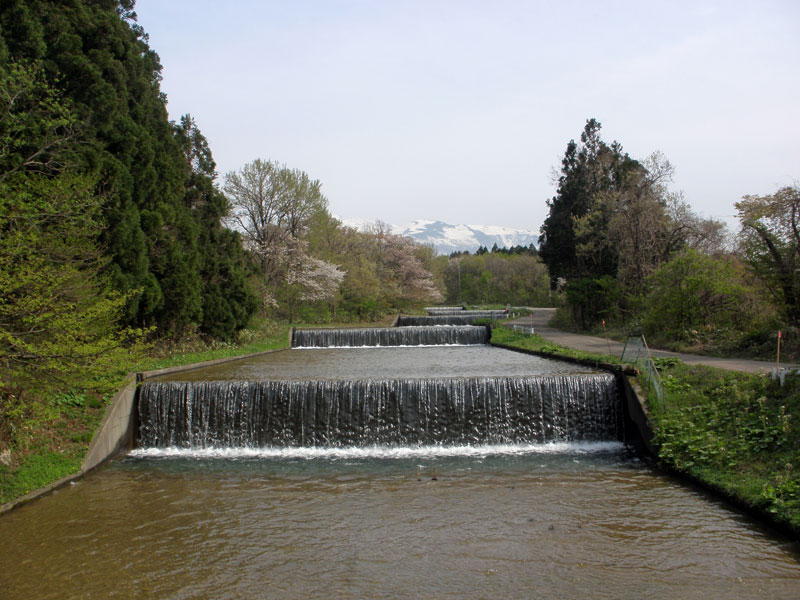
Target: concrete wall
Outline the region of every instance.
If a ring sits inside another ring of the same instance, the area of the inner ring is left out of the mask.
[[[133,438],[136,407],[137,376],[129,375],[124,386],[117,393],[112,400],[101,425],[95,433],[81,468],[83,472],[90,470],[116,454],[131,449]]]
[[[626,414],[626,433],[634,439],[641,453],[656,461],[658,454],[657,450],[652,444],[653,432],[649,422],[645,400],[645,396],[641,390],[636,379],[625,375],[618,375],[619,384],[624,398]]]

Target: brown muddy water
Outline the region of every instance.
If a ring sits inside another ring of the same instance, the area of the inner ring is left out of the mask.
[[[800,598],[800,549],[717,501],[650,469],[617,440],[484,444],[479,439],[469,444],[403,445],[140,448],[79,481],[0,517],[0,599],[127,598],[190,599],[256,598],[644,598]],[[457,348],[294,350],[179,376],[184,379],[285,380],[372,378],[508,377],[585,372],[582,368],[482,346]]]
[[[719,503],[651,471],[614,442],[517,447],[305,450],[187,452],[144,451],[0,518],[0,597],[7,599],[60,598],[800,598],[800,550]]]

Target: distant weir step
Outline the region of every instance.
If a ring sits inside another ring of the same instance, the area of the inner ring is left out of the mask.
[[[305,380],[206,382],[149,382],[140,386],[138,447],[189,447],[348,446],[437,444],[530,443],[620,440],[622,433],[620,400],[614,375],[605,373],[556,376],[407,379]]]
[[[470,315],[479,315],[486,318],[502,318],[508,315],[505,310],[465,310],[461,308],[445,307],[429,307],[425,309],[429,316],[454,315],[461,315],[465,316]]]
[[[399,316],[397,322],[397,326],[423,326],[462,325],[471,324],[479,320],[496,318],[496,315],[486,314],[482,313],[476,314],[466,311],[462,311],[458,314],[419,316]]]
[[[451,345],[465,345],[486,344],[489,340],[489,330],[483,326],[462,325],[447,328],[434,326],[412,327],[329,329],[295,329],[292,338],[292,347],[296,348],[350,347],[412,346]]]

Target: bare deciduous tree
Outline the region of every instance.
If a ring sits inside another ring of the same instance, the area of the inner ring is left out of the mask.
[[[758,276],[767,282],[779,304],[784,307],[787,318],[792,324],[800,325],[800,186],[783,187],[771,196],[748,195],[735,205],[741,222],[741,250],[747,262],[751,265]]]
[[[247,247],[257,258],[261,270],[268,283],[274,283],[280,272],[279,264],[281,255],[288,241],[301,237],[314,214],[327,208],[327,201],[321,191],[321,183],[317,180],[311,180],[306,173],[288,168],[276,162],[257,159],[245,165],[240,171],[226,174],[223,189],[232,209],[227,223],[243,233]]]

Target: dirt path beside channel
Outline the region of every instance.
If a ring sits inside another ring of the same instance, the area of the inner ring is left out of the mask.
[[[549,341],[564,346],[589,352],[621,356],[624,348],[624,343],[597,337],[568,332],[553,328],[548,325],[555,313],[555,308],[532,308],[533,319],[529,314],[509,322],[509,324],[516,324],[528,327],[533,326],[536,333]],[[756,373],[761,372],[768,372],[775,368],[775,362],[732,358],[723,358],[665,351],[651,348],[651,352],[654,357],[677,357],[687,364],[701,364],[724,369]],[[798,368],[800,365],[781,363],[782,367]]]

